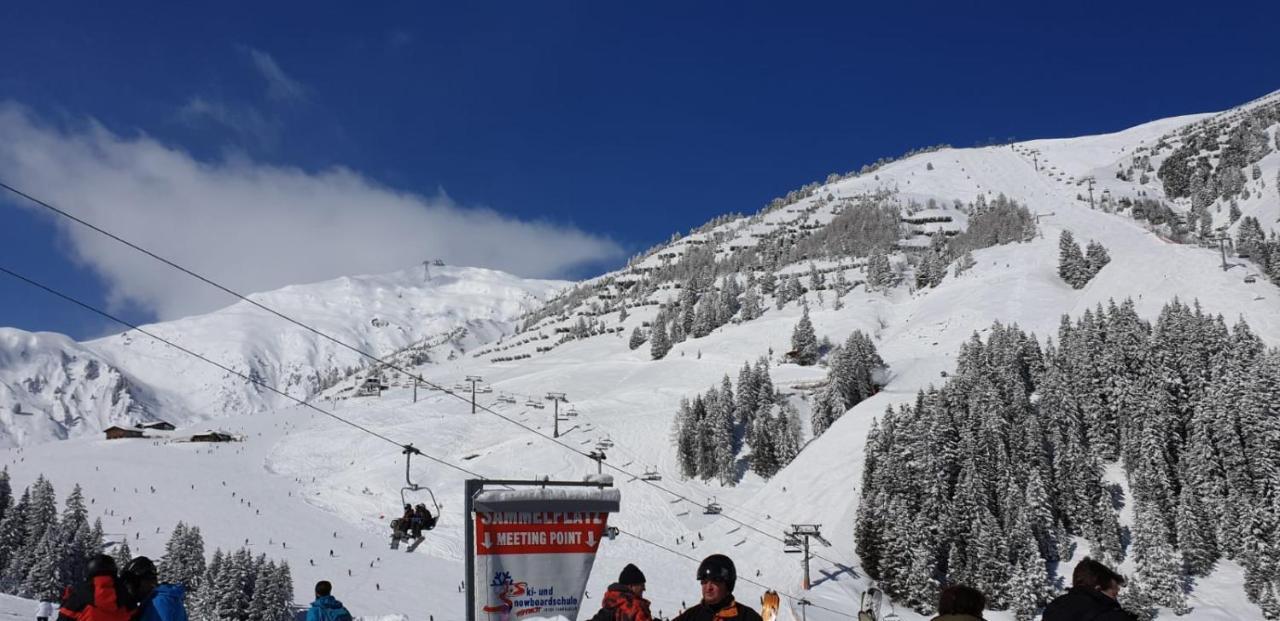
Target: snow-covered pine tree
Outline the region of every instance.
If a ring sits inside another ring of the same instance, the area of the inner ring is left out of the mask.
[[[161,582],[180,583],[188,574],[187,564],[188,556],[184,548],[186,541],[188,528],[184,521],[179,521],[175,526],[165,546],[165,550],[157,565],[158,575]]]
[[[131,549],[128,543],[127,536],[121,542],[116,545],[112,556],[115,560],[118,567],[125,567],[131,561],[133,557]]]
[[[629,316],[625,303],[619,303],[619,314],[618,321],[619,325],[625,322]]]
[[[1088,281],[1088,268],[1083,254],[1070,231],[1065,230],[1060,234],[1059,247],[1059,256],[1058,271],[1059,275],[1067,284],[1076,289],[1082,288]]]
[[[867,275],[866,282],[868,288],[874,291],[882,291],[887,289],[892,285],[893,279],[893,275],[888,256],[881,252],[874,252],[868,257],[866,271]]]
[[[819,394],[814,404],[811,416],[811,424],[815,438],[823,434],[847,409],[842,392],[836,382],[829,380],[827,385]]]
[[[12,492],[10,477],[6,465],[0,472],[0,521],[2,521],[13,504],[14,500]]]
[[[1111,260],[1108,252],[1099,242],[1091,240],[1088,244],[1085,256],[1085,260],[1090,280]]]
[[[664,358],[670,350],[672,346],[667,330],[668,317],[665,311],[659,311],[652,324],[650,341],[650,348],[651,358],[655,360]]]
[[[25,543],[27,515],[30,504],[30,488],[25,488],[19,499],[0,522],[0,568],[4,569],[0,577],[0,587],[6,590],[12,590],[24,576],[20,578],[15,576],[16,572],[9,569],[20,554]]]
[[[47,528],[33,551],[32,559],[28,573],[17,592],[19,596],[31,599],[46,599],[55,602],[60,595],[63,582],[59,566],[64,554],[65,547],[57,528]]]
[[[6,577],[13,584],[19,584],[25,581],[36,559],[37,549],[47,530],[58,528],[58,520],[55,491],[51,483],[41,474],[32,485],[29,504],[26,513],[23,542],[16,550],[6,571]],[[59,557],[54,557],[55,564]]]
[[[727,387],[718,391],[714,388],[710,391],[716,395],[715,399],[709,403],[708,417],[705,423],[706,436],[709,440],[709,465],[712,469],[711,476],[706,478],[715,478],[723,485],[732,485],[736,483],[735,459],[735,443],[733,417],[732,388]],[[729,380],[726,374],[723,383],[728,384]]]
[[[247,621],[269,621],[271,605],[270,600],[275,587],[274,582],[276,578],[276,570],[274,562],[265,559],[259,566],[254,581],[254,589],[248,606]]]
[[[791,341],[792,353],[795,361],[802,366],[809,366],[815,364],[818,358],[818,341],[809,314],[808,306],[805,306],[800,319],[793,330]]]
[[[673,422],[673,433],[682,477],[689,478],[697,476],[699,467],[700,449],[698,442],[697,432],[698,422],[694,417],[692,403],[682,397],[677,414]]]
[[[712,295],[704,295],[699,299],[695,311],[695,315],[690,334],[692,338],[701,338],[708,335],[717,327],[715,303],[718,298]]]
[[[636,326],[632,331],[628,345],[630,350],[636,350],[646,342],[644,334],[640,327]]]
[[[742,298],[741,307],[740,311],[742,320],[747,321],[760,317],[763,311],[761,305],[760,299],[754,287],[748,287]]]

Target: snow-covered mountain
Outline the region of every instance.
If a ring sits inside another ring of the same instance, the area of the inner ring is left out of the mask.
[[[696,599],[695,559],[713,551],[729,553],[739,565],[738,599],[755,604],[764,585],[799,595],[800,569],[778,539],[791,524],[820,524],[833,547],[818,548],[808,600],[832,611],[811,606],[808,619],[850,619],[870,581],[854,551],[853,534],[868,430],[886,408],[913,401],[919,391],[947,380],[961,345],[999,320],[1045,338],[1054,335],[1064,314],[1074,317],[1109,301],[1132,298],[1136,312],[1149,321],[1172,299],[1197,300],[1205,312],[1245,321],[1267,346],[1280,346],[1280,289],[1267,278],[1268,257],[1223,252],[1214,240],[1219,225],[1233,238],[1248,216],[1270,230],[1280,215],[1277,93],[1226,112],[1160,120],[1112,134],[966,149],[935,148],[806,186],[751,216],[725,216],[639,256],[626,267],[562,290],[546,304],[522,304],[514,294],[503,321],[522,313],[515,335],[469,326],[476,338],[463,354],[416,370],[446,386],[478,374],[493,388],[484,405],[545,434],[552,430],[551,409],[532,407],[549,391],[565,391],[577,415],[561,423],[560,445],[437,391],[415,400],[411,387],[393,387],[378,398],[336,400],[341,416],[487,477],[577,479],[597,466],[563,445],[589,450],[608,437],[608,462],[630,473],[657,472],[662,490],[636,477],[618,476],[624,510],[613,521],[630,534],[603,546],[588,591],[599,595],[625,563],[636,562],[649,578],[647,595],[666,617]],[[225,411],[224,425],[246,437],[243,446],[205,451],[182,443],[145,444],[82,438],[59,456],[9,453],[11,473],[20,484],[45,471],[62,490],[79,481],[113,519],[130,515],[133,551],[158,555],[174,522],[200,514],[209,546],[251,544],[290,561],[299,593],[317,579],[333,579],[342,599],[358,613],[461,618],[462,474],[437,464],[415,464],[414,481],[431,486],[445,513],[440,525],[413,555],[383,549],[387,515],[399,507],[405,467],[397,447],[305,410],[285,407],[263,417],[241,413],[280,405],[237,382],[127,334],[82,346],[166,399],[182,399],[195,417]],[[784,358],[805,305],[818,335],[839,343],[857,329],[871,336],[889,371],[883,390],[849,410],[822,435],[810,440],[791,463],[767,481],[746,470],[735,486],[682,477],[670,431],[680,400],[700,393],[761,356],[769,358],[774,385],[804,418],[824,367],[793,365]],[[208,317],[166,324],[165,329],[301,395],[342,396],[317,370],[347,368],[359,361],[239,304]],[[403,335],[412,317],[395,293],[421,275],[410,271],[388,278],[400,284],[330,284],[284,289],[274,306],[358,346],[389,352],[478,319],[496,294],[484,291],[467,313]],[[660,313],[676,313],[691,281],[706,292],[749,283],[761,296],[759,316],[719,317],[705,334],[688,336],[655,361],[648,345],[629,347],[632,332],[651,337]],[[1262,619],[1261,610],[1244,595],[1240,565],[1227,559],[1191,586],[1188,619]],[[965,237],[1003,195],[1025,208],[1039,231],[1032,239],[992,245]],[[1072,288],[1058,275],[1059,235],[1104,245],[1112,258],[1082,288]],[[109,494],[123,466],[154,474],[155,494]],[[962,257],[937,254],[935,238],[971,244],[972,266],[956,272]],[[1175,177],[1182,160],[1196,171],[1185,195]],[[506,283],[513,290],[550,295],[555,286]],[[795,600],[785,597],[781,619],[802,618]],[[794,276],[801,283],[798,297],[777,301]],[[877,273],[867,255],[886,257],[890,274]],[[878,226],[892,235],[890,247],[865,232]],[[714,497],[722,515],[705,514],[701,505]],[[865,219],[866,214],[891,214],[891,226]],[[1113,464],[1107,474],[1120,482],[1126,474]],[[991,612],[987,619],[1013,619],[1012,612]],[[898,607],[902,619],[927,618]]]
[[[178,424],[235,413],[254,413],[278,407],[291,402],[133,330],[79,344],[59,335],[6,329],[0,333],[0,441],[18,445],[95,433],[108,426],[162,420]],[[347,277],[251,295],[251,299],[378,358],[404,351],[413,361],[440,364],[511,330],[512,320],[537,306],[565,283],[522,279],[494,270],[428,265],[389,274]],[[209,314],[150,325],[143,329],[304,400],[369,365],[362,356],[243,301]]]

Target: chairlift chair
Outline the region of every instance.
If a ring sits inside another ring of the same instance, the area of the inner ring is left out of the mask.
[[[722,510],[721,506],[716,502],[716,498],[712,496],[704,507],[703,513],[707,515],[716,515],[721,514]]]
[[[642,474],[641,479],[647,481],[658,481],[662,480],[661,474],[654,468],[646,468],[645,472]]]
[[[411,501],[410,495],[425,492],[429,498],[434,512],[421,524],[403,523],[403,518],[396,518],[391,521],[392,533],[391,549],[397,549],[400,542],[415,538],[415,543],[410,546],[407,551],[413,551],[422,540],[421,531],[433,530],[441,517],[441,510],[432,490],[428,487],[417,484],[411,478],[411,467],[412,457],[415,453],[421,456],[421,452],[410,444],[404,446],[402,451],[406,459],[405,479],[407,483],[400,490],[401,507],[414,505]],[[417,530],[420,534],[416,537],[410,536],[410,530]]]

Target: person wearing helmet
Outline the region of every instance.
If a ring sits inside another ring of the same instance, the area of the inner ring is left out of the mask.
[[[156,565],[144,555],[132,559],[121,572],[121,576],[137,599],[142,614],[135,621],[188,621],[188,616],[184,606],[185,588],[182,584],[159,583]]]
[[[87,568],[88,578],[85,583],[66,588],[59,612],[59,621],[129,621],[136,611],[136,606],[132,595],[116,574],[117,569],[115,561],[111,556],[100,554],[90,558]]]
[[[731,559],[723,554],[712,554],[704,559],[698,567],[697,578],[701,584],[701,601],[680,614],[674,621],[762,621],[758,612],[746,605],[736,602],[733,596],[733,591],[736,581],[736,569]]]

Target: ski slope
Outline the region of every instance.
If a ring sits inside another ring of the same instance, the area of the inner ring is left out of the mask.
[[[792,595],[800,594],[801,567],[776,538],[793,523],[819,523],[833,547],[817,549],[810,600],[809,617],[819,621],[851,618],[867,581],[851,545],[866,431],[885,407],[908,401],[951,369],[960,343],[998,321],[1017,324],[1043,338],[1054,335],[1061,317],[1128,297],[1148,320],[1172,298],[1196,299],[1207,312],[1245,319],[1266,343],[1280,346],[1280,290],[1262,281],[1246,285],[1242,264],[1224,271],[1215,250],[1168,243],[1128,217],[1097,211],[1076,197],[1081,187],[1060,177],[1104,179],[1132,150],[1204,115],[1158,121],[1110,135],[924,153],[819,189],[844,197],[888,188],[917,201],[968,201],[1004,193],[1040,215],[1040,239],[975,252],[976,266],[958,278],[950,275],[935,289],[873,293],[855,288],[838,312],[809,294],[815,332],[838,342],[856,328],[872,335],[892,374],[885,390],[850,411],[769,482],[747,473],[735,488],[680,479],[669,432],[679,398],[701,392],[758,356],[771,356],[774,385],[804,405],[793,385],[820,379],[824,370],[777,364],[801,311],[796,304],[676,345],[663,361],[650,361],[647,347],[629,351],[625,337],[635,325],[652,320],[657,307],[635,309],[616,334],[571,341],[530,359],[496,363],[464,355],[418,368],[426,378],[447,387],[476,374],[495,390],[479,396],[507,421],[444,393],[396,386],[378,398],[339,398],[344,384],[329,389],[315,402],[338,415],[483,477],[579,479],[597,467],[581,454],[607,436],[616,444],[608,453],[624,508],[612,523],[630,534],[603,545],[588,590],[593,604],[625,563],[634,562],[646,573],[654,611],[668,617],[697,600],[696,561],[711,552],[728,553],[739,565],[738,599],[755,606],[765,584],[784,593],[780,619],[801,618]],[[358,615],[404,615],[410,619],[459,619],[462,614],[462,481],[468,475],[425,459],[414,461],[413,481],[430,486],[444,511],[440,524],[414,554],[387,550],[388,520],[399,508],[405,468],[398,447],[307,409],[292,407],[239,411],[233,406],[215,424],[244,435],[245,442],[215,446],[153,440],[104,441],[88,436],[54,444],[8,450],[3,454],[18,487],[45,472],[63,494],[78,480],[111,533],[130,538],[135,554],[159,554],[169,530],[181,518],[201,525],[208,547],[243,545],[291,562],[300,601],[316,579],[333,579],[336,594]],[[1188,619],[1262,619],[1243,594],[1239,567],[1226,561],[1192,590]],[[157,384],[176,370],[201,379],[205,396],[244,389],[146,344],[147,356],[126,355],[118,344],[103,355],[125,370]],[[1082,290],[1073,290],[1057,277],[1057,237],[1062,230],[1106,245],[1113,260]],[[171,335],[238,351],[269,337],[276,324],[262,322],[258,331],[204,333],[175,329]],[[564,391],[580,416],[562,424],[559,442],[550,440],[552,410],[523,405],[551,391]],[[791,207],[723,225],[740,233],[732,243],[749,243],[749,233],[796,218]],[[295,304],[362,305],[369,290]],[[713,496],[725,508],[722,516],[703,515],[700,506]],[[651,483],[629,477],[654,467],[664,479]],[[687,237],[633,267],[689,244]],[[172,434],[178,437],[204,428],[194,423]],[[499,394],[517,395],[515,405],[497,402]],[[1024,152],[1038,149],[1041,169]],[[923,618],[908,610],[896,611],[906,620]],[[810,217],[826,222],[833,215],[819,211]],[[995,612],[988,619],[1009,620],[1012,614]],[[1278,202],[1273,187],[1265,208]]]

